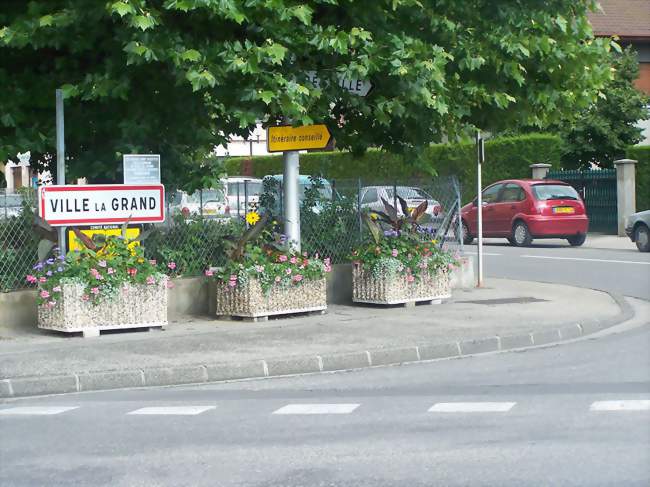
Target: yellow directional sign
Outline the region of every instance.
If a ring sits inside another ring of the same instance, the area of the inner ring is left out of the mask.
[[[329,142],[331,136],[326,126],[321,124],[319,125],[313,125],[297,127],[287,126],[272,126],[267,128],[267,148],[268,152],[280,152],[297,150],[318,149],[324,149]]]

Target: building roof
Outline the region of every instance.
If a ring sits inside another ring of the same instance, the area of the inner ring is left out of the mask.
[[[650,0],[598,0],[603,12],[593,12],[589,13],[589,18],[596,36],[619,36],[622,40],[645,39],[650,39]]]

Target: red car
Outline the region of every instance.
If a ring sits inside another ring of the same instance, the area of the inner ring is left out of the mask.
[[[483,237],[504,237],[514,246],[529,246],[534,238],[558,238],[567,239],[572,246],[581,246],[585,241],[589,223],[583,200],[573,187],[561,181],[545,180],[503,180],[489,186],[482,192],[483,212]],[[467,245],[478,235],[477,211],[477,199],[461,208],[463,240]]]

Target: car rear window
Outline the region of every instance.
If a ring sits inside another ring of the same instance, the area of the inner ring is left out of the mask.
[[[432,198],[425,192],[421,188],[411,187],[401,187],[397,186],[397,195],[404,199],[422,199],[426,200]],[[393,188],[390,188],[385,191],[390,199],[394,198]]]
[[[228,182],[228,196],[237,196],[237,192],[239,187],[239,193],[240,197],[244,197],[245,188],[244,181],[237,182]],[[262,184],[256,181],[249,181],[246,185],[247,191],[249,195],[259,195],[262,191]]]
[[[578,194],[574,188],[568,185],[552,184],[539,184],[532,187],[535,198],[542,201],[560,199],[570,199],[579,200],[580,198]]]

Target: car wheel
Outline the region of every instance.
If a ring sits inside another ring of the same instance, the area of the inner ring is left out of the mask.
[[[636,245],[639,251],[644,252],[650,252],[650,231],[646,225],[640,224],[635,230],[634,237]]]
[[[469,229],[465,221],[462,221],[461,225],[462,239],[464,245],[468,245],[472,243],[474,241],[474,237],[470,235]]]
[[[529,246],[532,242],[532,236],[526,224],[521,221],[517,221],[513,227],[513,233],[511,238],[512,240],[512,244],[519,247],[524,247]]]
[[[567,240],[571,246],[579,246],[583,245],[586,240],[586,234],[580,234],[568,237],[567,236]]]

